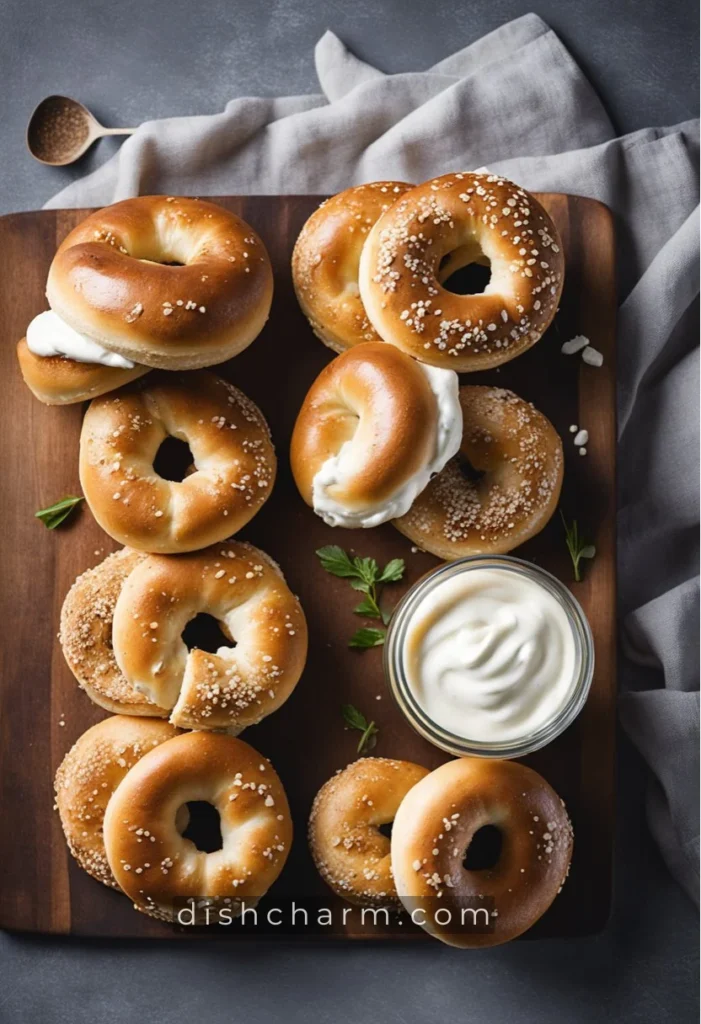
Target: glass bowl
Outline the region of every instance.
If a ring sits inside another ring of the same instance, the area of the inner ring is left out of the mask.
[[[392,694],[405,717],[415,730],[435,746],[457,756],[473,756],[497,758],[521,757],[546,745],[558,736],[573,722],[586,702],[593,676],[595,658],[591,629],[581,606],[565,585],[550,573],[529,562],[507,555],[492,556],[478,555],[443,564],[417,581],[399,603],[390,620],[384,650],[384,669]],[[568,696],[556,714],[530,735],[499,744],[476,741],[448,731],[429,717],[410,688],[404,665],[404,651],[408,626],[414,612],[425,597],[447,579],[476,569],[495,569],[525,577],[546,589],[555,599],[564,611],[572,631],[575,650],[575,665],[573,682]]]

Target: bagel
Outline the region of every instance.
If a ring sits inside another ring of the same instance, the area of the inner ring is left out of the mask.
[[[515,762],[476,758],[464,758],[447,762],[418,782],[407,794],[396,813],[391,842],[392,869],[399,897],[413,921],[446,944],[465,948],[492,946],[506,942],[525,932],[545,913],[564,883],[569,870],[574,836],[563,802],[545,780],[533,770]],[[494,865],[476,870],[464,866],[463,861],[476,833],[486,825],[499,830],[502,848]]]
[[[196,199],[156,196],[145,196],[125,200],[91,214],[64,239],[51,263],[47,284],[47,298],[53,311],[70,326],[110,351],[145,366],[168,369],[195,369],[219,363],[240,353],[258,336],[268,318],[273,290],[272,270],[265,246],[252,228],[234,214],[212,203]]]
[[[359,295],[358,274],[361,251],[370,228],[397,198],[413,186],[402,182],[379,181],[352,187],[324,201],[305,223],[298,237],[292,256],[292,276],[297,299],[314,332],[323,343],[338,353],[364,341],[377,341],[381,340],[369,321]]]
[[[16,352],[21,373],[25,383],[40,401],[48,405],[61,405],[79,403],[109,392],[143,376],[150,371],[148,367],[134,365],[129,369],[79,361],[59,355],[47,356],[36,355],[29,347],[24,337],[17,345]]]
[[[109,866],[119,886],[134,903],[136,909],[163,920],[181,922],[178,911],[191,908],[200,924],[206,907],[228,907],[232,917],[240,913],[244,905],[253,907],[278,877],[287,858],[292,840],[292,822],[284,788],[270,763],[245,742],[222,734],[196,732],[181,734],[149,752],[126,774],[109,800],[104,821],[104,840]],[[182,835],[178,827],[178,811],[191,801],[209,801],[219,813],[223,848],[208,854]]]
[[[355,346],[332,361],[319,375],[306,396],[293,431],[290,456],[293,475],[302,497],[330,526],[373,527],[405,513],[433,475],[454,455],[460,445],[461,421],[457,375],[451,371],[424,366],[392,346],[373,342]]]
[[[532,405],[508,390],[481,386],[462,386],[459,395],[463,418],[463,434],[460,454],[449,462],[417,498],[408,512],[393,524],[420,548],[448,561],[469,555],[507,553],[542,530],[557,507],[563,478],[563,456],[561,440],[549,420]]]
[[[564,257],[557,229],[539,202],[523,189],[496,174],[466,173],[444,174],[406,192],[375,223],[362,250],[359,273],[360,294],[369,319],[382,339],[429,364],[461,371],[482,370],[508,361],[539,341],[557,311],[564,278]],[[483,294],[458,295],[447,290],[439,283],[450,273],[475,261],[491,264],[491,278]]]
[[[110,798],[129,770],[144,754],[178,734],[178,730],[166,722],[125,716],[111,716],[86,731],[66,754],[55,776],[56,804],[70,852],[82,868],[95,879],[112,888],[119,888],[108,862],[104,844],[103,827],[105,811]]]
[[[114,539],[135,549],[163,553],[174,553],[195,550],[224,539],[241,529],[253,516],[271,493],[276,471],[276,461],[267,423],[257,406],[232,385],[205,370],[186,374],[152,374],[147,381],[127,386],[116,393],[93,400],[84,418],[80,442],[80,478],[86,500],[99,525]],[[152,465],[162,442],[170,435],[185,441],[190,445],[196,471],[181,481],[168,481],[157,474]]]
[[[349,902],[363,906],[400,906],[392,876],[389,839],[380,830],[381,825],[391,825],[400,804],[409,790],[429,772],[422,767],[409,762],[383,758],[364,758],[350,764],[327,781],[316,795],[309,818],[309,845],[317,870],[333,891]]]
[[[262,552],[251,545],[232,541],[179,557],[151,555],[139,563],[125,579],[114,610],[113,644],[117,665],[133,688],[170,714],[171,723],[186,728],[225,729],[234,734],[256,723],[281,706],[292,692],[303,670],[307,651],[307,628],[302,608],[288,588],[278,567]],[[236,647],[222,646],[214,654],[194,648],[189,653],[181,636],[186,624],[200,613],[207,613],[220,622],[227,636],[235,639]]]
[[[59,639],[65,659],[75,678],[94,703],[111,712],[119,714],[166,717],[167,712],[137,692],[127,681],[119,669],[113,652],[112,637],[114,610],[123,585],[130,572],[147,556],[129,549],[123,549],[110,555],[96,566],[87,570],[77,578],[66,596],[61,610]]]

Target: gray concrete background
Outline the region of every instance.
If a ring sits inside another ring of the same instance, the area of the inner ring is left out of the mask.
[[[421,947],[284,943],[228,944],[78,942],[0,935],[0,1023],[63,1024],[218,1022],[348,1024],[376,1019],[386,1024],[429,1024],[478,1019],[481,1024],[609,1021],[645,1023],[697,1021],[698,920],[694,908],[669,877],[645,829],[643,810],[644,767],[623,737],[619,746],[619,817],[614,908],[608,928],[599,936],[569,941],[527,942],[472,954],[432,945]],[[107,124],[133,124],[150,117],[218,111],[234,95],[315,92],[313,44],[329,26],[362,57],[388,72],[422,69],[515,16],[533,9],[555,28],[598,89],[620,131],[673,123],[698,115],[698,6],[695,0],[485,0],[421,3],[410,0],[269,0],[121,0],[0,0],[0,213],[38,207],[68,181],[100,164],[117,146],[111,141],[101,142],[77,168],[54,172],[31,162],[24,149],[24,129],[28,115],[41,97],[56,91],[80,98]]]

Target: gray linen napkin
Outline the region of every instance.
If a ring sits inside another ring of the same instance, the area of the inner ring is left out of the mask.
[[[356,183],[387,177],[419,182],[442,172],[487,165],[532,190],[573,192],[603,200],[616,214],[619,249],[619,544],[620,606],[625,646],[620,707],[623,723],[650,766],[649,813],[651,828],[673,873],[698,902],[698,807],[698,387],[698,122],[641,131],[617,139],[598,97],[553,31],[532,13],[513,21],[424,72],[387,75],[354,57],[330,31],[316,45],[316,64],[322,96],[233,99],[221,114],[148,121],[97,171],[64,189],[46,205],[51,208],[101,205],[142,193],[230,194],[333,193]]]

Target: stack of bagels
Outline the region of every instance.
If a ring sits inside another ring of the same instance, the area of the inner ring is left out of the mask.
[[[226,905],[235,914],[256,903],[280,874],[292,843],[292,822],[284,789],[271,764],[237,735],[283,706],[303,672],[307,651],[307,621],[279,566],[263,551],[233,538],[270,497],[276,474],[276,453],[264,415],[238,388],[208,369],[242,352],[260,333],[272,305],[273,275],[265,245],[249,225],[212,202],[154,195],[125,201],[92,214],[61,243],[46,282],[50,308],[34,319],[17,349],[23,379],[40,400],[51,405],[90,401],[81,429],[79,463],[84,497],[98,524],[122,547],[76,579],[62,606],[59,638],[67,663],[89,699],[113,714],[81,735],[56,772],[57,805],[70,851],[92,877],[125,893],[139,911],[173,921],[180,906]],[[446,174],[418,187],[378,181],[349,190],[323,203],[303,227],[293,253],[292,274],[297,297],[316,335],[338,354],[311,385],[294,428],[289,458],[301,497],[331,526],[371,528],[389,520],[418,546],[448,560],[470,553],[508,551],[541,529],[556,506],[562,479],[562,444],[547,418],[510,391],[462,384],[457,375],[511,360],[537,342],[556,312],[565,273],[562,250],[554,224],[534,197],[496,174]],[[519,935],[543,913],[564,881],[571,853],[571,830],[561,802],[539,775],[511,762],[454,761],[433,772],[405,762],[370,757],[354,763],[323,786],[310,813],[310,844],[317,869],[337,894],[360,905],[431,909],[416,921],[443,941],[469,946],[495,944]],[[487,884],[461,863],[474,833],[491,822],[505,831],[505,849]],[[208,801],[219,811],[223,847],[208,854],[187,838],[189,803]],[[436,923],[435,908],[464,909],[485,896],[495,912],[486,930]],[[167,437],[187,442],[193,459],[182,480],[166,480],[153,465]],[[182,632],[200,612],[217,619],[224,641],[214,654],[186,646]],[[443,286],[455,270],[477,261],[492,268],[485,293],[458,296]],[[379,828],[396,821],[391,842]]]
[[[320,374],[305,399],[292,437],[291,466],[302,497],[331,526],[371,528],[389,520],[417,546],[449,561],[467,555],[508,552],[541,530],[557,506],[563,475],[562,443],[550,421],[532,405],[508,390],[460,383],[458,374],[496,367],[520,355],[540,339],[556,313],[564,281],[564,255],[556,227],[539,202],[523,189],[495,174],[454,173],[415,186],[389,181],[357,186],[323,203],[306,223],[295,246],[291,269],[298,299],[317,337],[339,354]],[[458,295],[444,286],[456,271],[475,263],[491,268],[490,280],[482,293]]]

